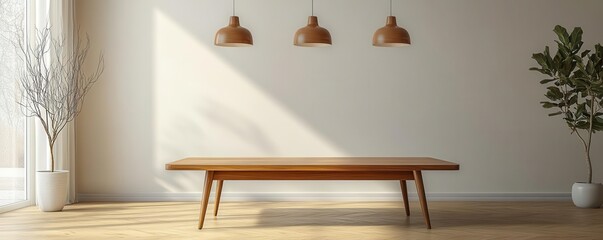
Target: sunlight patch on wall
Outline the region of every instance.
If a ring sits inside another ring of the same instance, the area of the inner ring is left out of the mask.
[[[154,36],[155,40],[154,53],[154,72],[155,80],[154,85],[155,154],[158,171],[164,171],[162,167],[164,163],[188,156],[340,156],[344,153],[297,118],[280,103],[254,85],[252,79],[248,79],[237,71],[237,66],[232,66],[209,49],[215,47],[203,43],[159,10],[154,11]],[[186,186],[190,184],[197,185],[188,180],[180,178],[158,182],[168,189],[170,185]],[[243,55],[249,52],[249,48],[234,49]]]

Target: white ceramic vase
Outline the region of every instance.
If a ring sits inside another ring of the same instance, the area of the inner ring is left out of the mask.
[[[66,203],[69,174],[69,171],[57,171],[53,172],[47,171],[37,171],[36,174],[36,179],[37,201],[38,206],[42,211],[47,212],[61,211]]]
[[[599,208],[603,203],[603,185],[599,183],[590,183],[575,182],[572,187],[572,200],[575,206],[582,208]]]

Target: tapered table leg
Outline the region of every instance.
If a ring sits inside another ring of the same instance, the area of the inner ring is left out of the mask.
[[[216,194],[215,198],[214,211],[214,216],[217,216],[220,202],[222,189],[223,185],[223,180],[217,180]]]
[[[423,182],[422,175],[421,171],[413,171],[414,176],[418,195],[423,213],[425,220],[426,225],[428,229],[431,229],[431,225],[430,220],[428,208]]]
[[[406,214],[406,216],[409,216],[410,214],[409,203],[408,198],[408,194],[406,180],[400,180],[401,191],[402,193],[404,205],[405,210]]]
[[[204,184],[203,196],[201,201],[199,221],[198,229],[202,229],[203,227],[205,217],[208,204],[209,200],[210,193],[212,185],[214,172],[212,171],[207,171]]]

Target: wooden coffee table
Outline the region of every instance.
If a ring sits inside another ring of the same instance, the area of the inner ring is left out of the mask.
[[[203,191],[198,228],[202,230],[213,180],[217,180],[216,196],[214,212],[214,216],[217,216],[221,193],[224,180],[400,180],[401,188],[406,214],[410,216],[406,180],[415,180],[416,187],[427,228],[431,229],[429,214],[422,176],[422,170],[459,170],[459,164],[427,157],[306,157],[268,158],[216,158],[194,157],[176,161],[166,164],[166,170],[207,170]]]

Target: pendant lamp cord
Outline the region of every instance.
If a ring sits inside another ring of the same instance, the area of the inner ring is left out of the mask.
[[[314,16],[314,11],[313,13],[314,5],[314,0],[312,0],[311,3],[311,16]]]
[[[392,0],[390,0],[390,16],[392,16]],[[233,1],[234,1],[235,0],[233,0]]]
[[[235,11],[235,0],[232,0],[233,12],[233,16],[236,16]]]

